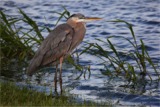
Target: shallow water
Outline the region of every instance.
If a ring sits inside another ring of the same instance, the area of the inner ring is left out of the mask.
[[[2,0],[0,4],[0,10],[6,10],[6,14],[7,13],[14,16],[18,16],[18,11],[17,6],[23,10],[40,25],[46,25],[53,29],[58,17],[58,15],[52,11],[63,11],[62,5],[66,7],[71,13],[82,13],[87,16],[97,16],[105,19],[102,21],[90,23],[87,24],[87,31],[86,36],[84,40],[90,43],[97,43],[96,38],[100,39],[104,39],[112,35],[123,36],[132,39],[131,34],[127,28],[119,24],[115,24],[108,22],[103,22],[110,20],[121,19],[129,22],[134,25],[133,29],[138,40],[142,38],[148,50],[150,55],[154,59],[155,63],[160,61],[160,24],[160,10],[159,6],[160,2],[159,0],[132,0],[134,1],[126,0],[120,0],[116,1],[110,0],[64,0],[47,0],[49,1],[41,0]],[[79,95],[79,98],[83,98],[87,100],[96,101],[104,101],[109,100],[115,104],[124,105],[139,105],[156,106],[160,105],[160,100],[159,96],[160,94],[159,83],[155,81],[153,85],[146,84],[145,80],[143,84],[137,85],[136,88],[132,88],[132,86],[124,88],[124,85],[127,83],[120,78],[111,79],[101,74],[100,69],[104,69],[104,66],[100,64],[101,60],[91,55],[83,54],[80,58],[80,64],[85,65],[91,65],[91,75],[88,79],[89,72],[86,72],[86,79],[84,78],[84,74],[77,80],[74,79],[81,74],[70,65],[66,64],[63,65],[63,78],[64,86],[70,93]],[[49,87],[53,84],[54,70],[49,73],[48,72],[43,75],[40,82],[35,81],[36,77],[32,77],[32,83],[35,87],[39,86],[39,90],[44,90],[43,86],[45,85]],[[119,40],[113,38],[113,42],[119,45],[118,48],[120,49],[131,50],[131,46],[126,42]],[[153,78],[157,78],[155,74],[151,68],[150,72]],[[48,34],[45,32],[43,32],[45,38]],[[59,24],[65,22],[64,18]],[[84,45],[84,41],[78,48]],[[50,88],[46,90],[48,93]],[[103,46],[103,43],[98,43]]]

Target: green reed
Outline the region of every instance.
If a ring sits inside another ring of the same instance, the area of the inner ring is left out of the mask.
[[[103,48],[103,47],[96,43],[94,44],[86,43],[90,45],[84,49],[86,53],[87,51],[91,54],[97,56],[105,62],[103,63],[106,69],[105,72],[102,72],[103,74],[111,76],[117,76],[122,75],[127,79],[130,81],[135,82],[139,76],[143,77],[143,78],[147,75],[152,81],[152,78],[148,70],[147,69],[148,67],[152,67],[160,80],[159,72],[158,71],[159,69],[157,65],[159,65],[154,63],[148,53],[144,43],[142,39],[140,39],[140,44],[137,43],[137,41],[133,28],[132,24],[129,23],[123,20],[117,20],[113,21],[109,21],[111,22],[118,23],[122,23],[126,24],[130,31],[133,39],[133,41],[125,37],[119,36],[108,36],[110,37],[106,38],[106,41],[98,39],[96,39],[100,42],[103,42],[109,49],[107,50]],[[134,51],[130,52],[128,50],[127,54],[125,51],[124,53],[119,51],[116,47],[117,45],[112,43],[111,39],[113,38],[120,39],[120,38],[126,40],[124,41],[128,41],[130,45],[134,48]],[[131,60],[137,62],[134,64],[130,63],[130,60],[126,58],[129,57],[129,58],[133,59]],[[140,46],[140,50],[139,48]]]
[[[39,46],[44,39],[42,35],[43,30],[47,30],[48,32],[52,31],[47,27],[42,25],[40,26],[33,20],[24,12],[20,9],[19,8],[19,12],[21,17],[12,17],[6,14],[2,11],[0,11],[0,33],[1,49],[0,53],[1,57],[1,73],[2,75],[11,77],[12,75],[13,77],[16,72],[21,72],[25,71],[23,69],[27,67],[29,62],[35,53],[35,49]],[[81,55],[88,52],[100,58],[105,62],[103,63],[106,68],[106,72],[102,73],[105,74],[112,76],[114,75],[118,75],[122,74],[128,79],[133,81],[137,79],[137,71],[138,71],[140,75],[146,76],[147,75],[152,80],[151,76],[147,70],[148,65],[152,67],[157,74],[159,76],[156,64],[154,64],[148,53],[144,43],[143,40],[140,40],[140,44],[137,43],[136,36],[135,36],[132,24],[122,20],[116,20],[110,22],[119,23],[125,23],[129,29],[131,33],[133,40],[134,41],[132,41],[127,38],[120,36],[112,36],[108,37],[105,41],[98,39],[97,40],[101,42],[106,43],[111,52],[108,51],[98,44],[89,43],[88,42],[89,46],[84,48],[82,52],[78,53],[79,52],[75,52],[77,59],[78,60],[80,55]],[[123,39],[127,41],[131,44],[135,51],[126,53],[120,52],[116,49],[116,44],[112,44],[111,38],[119,38]],[[73,65],[77,69],[86,73],[86,69],[90,73],[90,66],[89,64],[86,68],[77,63],[71,55],[67,59],[68,62]],[[56,26],[63,17],[67,19],[70,15],[69,11],[63,7],[64,11],[60,13],[61,12],[53,12],[60,15],[58,21],[57,19]],[[124,55],[125,57],[129,57],[133,58],[131,59],[136,61],[136,65],[131,64],[128,60],[121,58],[121,55]],[[16,27],[20,24],[24,24],[28,26],[28,28]],[[141,50],[139,51],[138,49],[139,45]],[[106,60],[103,58],[105,56]],[[114,71],[116,72],[111,72]]]
[[[20,21],[22,19],[16,18],[15,18],[8,16],[1,11],[0,12],[0,34],[1,50],[0,55],[1,53],[1,74],[7,76],[12,76],[15,72],[16,71],[20,70],[18,69],[20,68],[26,64],[25,59],[28,57],[32,56],[34,52],[33,51],[29,45],[28,45],[27,41],[23,39],[23,41],[22,42],[22,37],[20,35],[21,28],[17,28],[15,24],[16,23]]]
[[[20,17],[12,17],[9,15],[5,14],[5,12],[1,11],[0,12],[0,35],[1,49],[0,53],[1,57],[1,75],[9,77],[13,77],[16,73],[20,72],[24,72],[27,67],[29,62],[35,53],[35,49],[39,46],[44,39],[43,35],[42,37],[42,33],[45,29],[46,30],[49,32],[51,31],[49,27],[43,26],[44,25],[39,26],[36,21],[32,20],[25,12],[20,9],[19,8]],[[64,10],[62,13],[53,11],[56,13],[60,15],[55,25],[57,25],[59,21],[63,18],[67,18],[66,19],[70,16],[70,14],[63,6]],[[82,66],[75,64],[73,58],[70,56],[67,60],[68,60],[68,62],[75,66],[77,69],[82,70]],[[18,27],[18,25],[25,25],[28,27]]]

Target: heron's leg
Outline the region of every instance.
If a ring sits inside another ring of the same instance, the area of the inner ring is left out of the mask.
[[[58,68],[58,64],[56,64],[56,70],[54,80],[55,92],[57,92],[57,76]]]
[[[62,69],[63,57],[61,57],[60,60],[60,72],[59,77],[60,85],[61,95],[62,93]]]

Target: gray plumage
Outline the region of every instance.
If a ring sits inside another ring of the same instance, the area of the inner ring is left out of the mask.
[[[27,71],[28,75],[31,75],[42,67],[44,67],[51,64],[54,65],[56,65],[56,70],[54,79],[55,93],[57,90],[57,65],[60,64],[59,80],[61,92],[62,95],[62,67],[63,59],[67,57],[81,42],[83,39],[85,35],[86,30],[85,27],[85,22],[87,22],[95,20],[101,20],[101,18],[93,17],[85,17],[84,15],[80,14],[73,14],[67,21],[67,23],[59,25],[52,31],[49,34],[42,43],[38,49],[30,63],[28,68]]]
[[[35,71],[39,70],[40,68],[48,65],[51,64],[55,65],[58,64],[60,57],[65,56],[63,57],[67,57],[72,50],[78,45],[79,45],[82,40],[83,40],[85,33],[85,28],[84,24],[80,23],[76,24],[72,23],[66,23],[58,26],[52,31],[50,33],[41,44],[36,53],[35,54],[35,55],[31,61],[27,70],[28,75],[32,75]]]

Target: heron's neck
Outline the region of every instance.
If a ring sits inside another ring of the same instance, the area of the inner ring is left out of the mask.
[[[77,27],[84,26],[85,27],[86,26],[85,23],[81,22],[77,23],[73,21],[69,20],[68,19],[67,24],[69,24],[72,28],[76,29]]]

